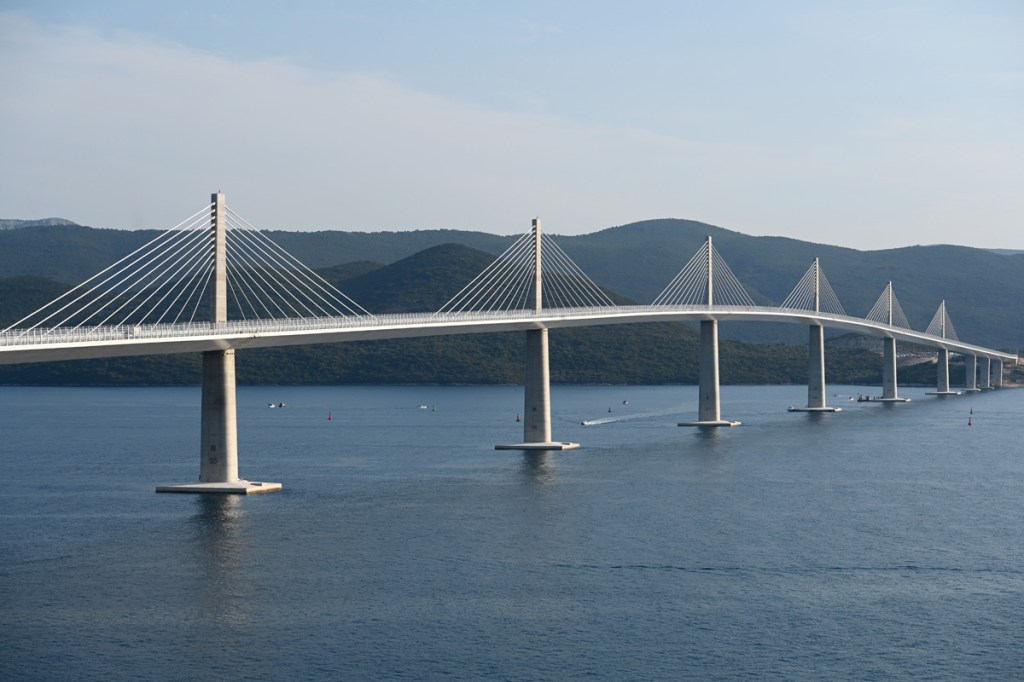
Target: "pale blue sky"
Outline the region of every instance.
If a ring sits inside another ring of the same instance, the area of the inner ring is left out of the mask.
[[[1024,249],[1024,131],[1024,4],[1017,2],[525,2],[78,2],[0,0],[0,149],[0,217],[60,216],[102,227],[166,227],[189,215],[216,189],[225,191],[233,208],[262,228],[383,230],[458,227],[509,234],[524,231],[535,214],[552,233],[580,233],[653,217],[693,218],[752,234],[775,234],[866,249],[938,242]]]

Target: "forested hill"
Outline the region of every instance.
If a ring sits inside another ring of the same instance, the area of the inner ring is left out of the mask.
[[[849,315],[865,315],[890,280],[913,327],[924,330],[943,298],[961,339],[984,345],[1014,350],[1024,337],[1024,316],[1019,315],[1020,301],[1024,299],[1024,254],[999,254],[988,250],[951,246],[920,246],[868,252],[777,237],[755,237],[694,221],[667,219],[634,223],[580,236],[554,236],[559,245],[601,286],[638,302],[650,302],[711,234],[716,246],[756,303],[780,304],[816,256],[820,258],[823,269]],[[76,226],[41,226],[0,232],[0,278],[29,274],[64,282],[81,281],[155,236],[157,232],[105,230]],[[313,268],[347,268],[357,262],[388,265],[443,244],[460,244],[495,256],[515,239],[478,232],[449,230],[401,232],[268,232],[269,236]],[[783,340],[795,342],[803,338],[798,330],[760,325],[724,325],[721,334],[754,341]],[[399,304],[378,298],[378,307],[363,302],[370,311],[386,311]],[[387,290],[388,283],[381,280],[379,290]],[[416,282],[405,283],[415,292]]]

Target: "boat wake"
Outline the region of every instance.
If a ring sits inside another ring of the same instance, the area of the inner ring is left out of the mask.
[[[579,423],[583,426],[597,426],[612,423],[679,414],[685,411],[685,405],[678,405],[673,407],[651,412],[636,413],[590,419],[584,419]]]

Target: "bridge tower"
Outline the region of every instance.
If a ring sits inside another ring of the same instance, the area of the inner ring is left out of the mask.
[[[526,330],[526,368],[524,382],[523,442],[517,444],[497,445],[495,449],[542,450],[562,450],[579,448],[578,443],[552,441],[548,328],[539,324],[538,328]],[[534,218],[532,224],[534,259],[533,275],[534,285],[534,312],[540,317],[543,310],[542,230],[540,218]]]
[[[714,297],[714,251],[712,237],[708,234],[706,242],[706,290],[707,294],[706,303],[709,312],[708,319],[700,321],[700,336],[698,420],[694,422],[682,422],[678,426],[716,427],[727,426],[739,426],[741,422],[721,419],[718,330],[717,319],[713,317]]]
[[[937,354],[937,378],[936,391],[927,393],[928,395],[947,396],[961,395],[961,391],[954,391],[950,390],[949,371],[949,350],[945,348],[939,348]],[[948,322],[948,315],[946,311],[945,300],[942,300],[933,321],[928,330],[930,333],[935,332],[943,338],[947,338],[947,333],[951,331],[951,326]]]
[[[157,492],[224,493],[248,494],[281,490],[281,483],[259,482],[240,479],[238,475],[235,357],[234,349],[202,352],[202,382],[200,444],[200,474],[198,483],[156,487]],[[211,223],[214,245],[213,297],[211,322],[215,328],[227,322],[227,303],[226,210],[225,195],[219,192],[212,195]]]
[[[839,412],[842,408],[826,406],[824,334],[824,328],[819,324],[811,324],[809,328],[808,363],[808,394],[806,407],[789,407],[788,412]],[[821,275],[819,259],[816,257],[813,263],[813,301],[815,313],[821,313]]]
[[[883,340],[882,396],[876,401],[893,403],[902,402],[909,402],[909,399],[898,397],[896,337],[886,335]],[[879,302],[885,305],[885,323],[890,326],[894,326],[894,309],[896,305],[892,282],[890,281]]]

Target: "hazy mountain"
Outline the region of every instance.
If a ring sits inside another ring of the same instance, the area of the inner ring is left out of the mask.
[[[53,218],[33,219],[29,220],[13,219],[0,219],[0,230],[6,230],[35,227],[44,226],[66,226],[77,225],[73,222],[62,218],[52,217]]]

